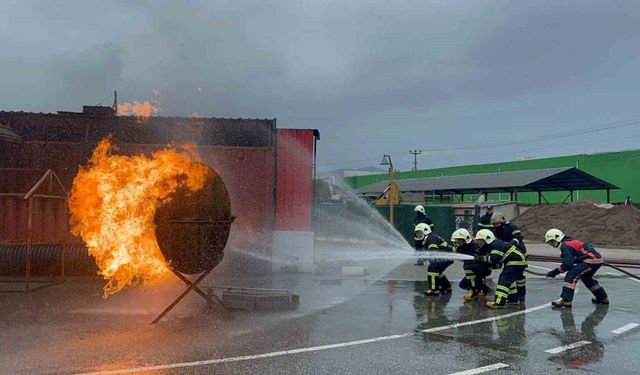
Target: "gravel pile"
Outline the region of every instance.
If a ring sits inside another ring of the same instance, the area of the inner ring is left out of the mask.
[[[542,242],[546,231],[551,228],[558,228],[568,235],[584,241],[588,241],[594,244],[612,246],[640,246],[640,210],[633,206],[614,206],[610,208],[602,208],[597,206],[592,202],[584,200],[570,204],[563,204],[543,205],[531,207],[513,221],[522,231],[526,239],[531,241]]]

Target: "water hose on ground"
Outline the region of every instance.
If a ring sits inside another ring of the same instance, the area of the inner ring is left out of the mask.
[[[628,260],[618,259],[613,259],[609,262],[604,262],[603,265],[614,269],[637,280],[640,280],[640,276],[630,273],[622,268],[640,268],[640,262],[636,262]],[[557,263],[558,259],[554,257],[550,256],[529,255],[528,258],[530,260],[544,262],[553,262]],[[542,273],[529,270],[530,269],[525,269],[525,272],[533,275],[546,277],[546,273]]]

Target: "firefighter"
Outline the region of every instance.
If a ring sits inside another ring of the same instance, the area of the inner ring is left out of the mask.
[[[431,218],[426,215],[425,207],[421,205],[417,205],[414,209],[416,217],[415,216],[414,223],[416,225],[422,223],[424,223],[428,225],[433,229],[434,228],[434,224]]]
[[[516,280],[521,278],[527,265],[525,254],[517,247],[513,244],[505,242],[497,238],[490,230],[482,229],[476,235],[476,240],[484,251],[490,250],[489,255],[479,256],[478,261],[491,262],[497,269],[502,265],[503,269],[499,277],[495,292],[496,297],[494,301],[487,301],[486,306],[492,308],[504,308],[507,303],[511,305],[519,305],[520,301],[516,287]]]
[[[452,291],[451,284],[443,272],[454,262],[450,260],[430,260],[427,271],[428,281],[428,289],[424,295],[433,296],[443,293],[449,293]],[[423,222],[415,226],[415,240],[422,242],[422,248],[428,251],[436,251],[453,252],[448,243],[439,236],[432,232],[431,227]]]
[[[463,297],[465,301],[471,301],[475,300],[479,297],[483,298],[490,289],[484,282],[485,277],[490,276],[491,270],[482,262],[478,262],[474,260],[467,260],[463,262],[463,267],[465,274],[465,278],[461,281],[460,286],[463,289],[468,290],[467,294]],[[451,241],[455,248],[455,252],[476,257],[481,255],[479,245],[475,242],[467,229],[461,228],[452,233]]]
[[[420,205],[417,205],[414,209],[415,214],[416,216],[414,220],[414,225],[420,224],[423,223],[429,225],[433,230],[434,225],[431,219],[427,215],[426,217],[426,212],[424,206]],[[415,264],[420,266],[424,265],[424,260],[420,258],[419,257]],[[418,250],[417,248],[416,246],[416,250]]]
[[[503,241],[515,245],[526,257],[526,247],[524,242],[524,238],[521,232],[515,224],[509,222],[503,214],[495,211],[491,218],[491,224],[494,226],[493,231],[496,238]],[[516,282],[517,289],[520,302],[524,302],[526,297],[526,278],[523,274]]]
[[[552,247],[560,248],[562,260],[562,264],[558,267],[547,274],[547,277],[553,278],[562,273],[566,272],[564,279],[564,285],[561,294],[561,298],[552,302],[552,305],[556,307],[571,307],[576,285],[578,280],[582,280],[583,284],[591,291],[594,296],[591,301],[596,304],[609,304],[608,296],[604,289],[593,276],[602,265],[604,261],[601,255],[590,243],[572,239],[561,231],[555,228],[547,231],[545,235],[545,241]]]
[[[493,225],[491,224],[491,220],[493,213],[493,207],[490,205],[486,207],[486,209],[485,214],[479,217],[478,222],[478,229],[487,229],[491,230],[493,229]]]

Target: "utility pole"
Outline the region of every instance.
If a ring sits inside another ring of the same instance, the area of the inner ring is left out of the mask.
[[[420,150],[411,150],[408,152],[414,156],[414,166],[412,170],[415,172],[419,171],[418,170],[417,165],[417,155],[419,155],[423,152]]]

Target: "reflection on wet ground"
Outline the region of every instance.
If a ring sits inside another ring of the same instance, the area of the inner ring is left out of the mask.
[[[461,288],[440,297],[424,297],[425,284],[418,276],[427,270],[407,261],[378,281],[369,276],[305,275],[266,280],[230,280],[226,282],[288,287],[301,293],[301,309],[294,312],[264,313],[235,312],[233,320],[221,320],[205,312],[200,299],[194,297],[156,326],[148,322],[179,289],[179,283],[151,291],[132,290],[107,301],[100,300],[100,280],[74,279],[64,285],[28,295],[0,295],[0,373],[78,373],[136,369],[143,373],[188,374],[223,373],[365,373],[369,374],[408,373],[450,373],[486,367],[494,373],[538,374],[547,372],[636,374],[640,369],[636,348],[640,343],[640,328],[627,325],[640,322],[640,284],[625,278],[601,277],[613,304],[609,306],[591,305],[589,291],[580,288],[572,310],[554,310],[547,304],[559,294],[562,281],[530,277],[526,305],[498,311],[485,309],[481,300],[465,304]],[[461,267],[453,266],[449,276],[453,280],[462,278]]]

